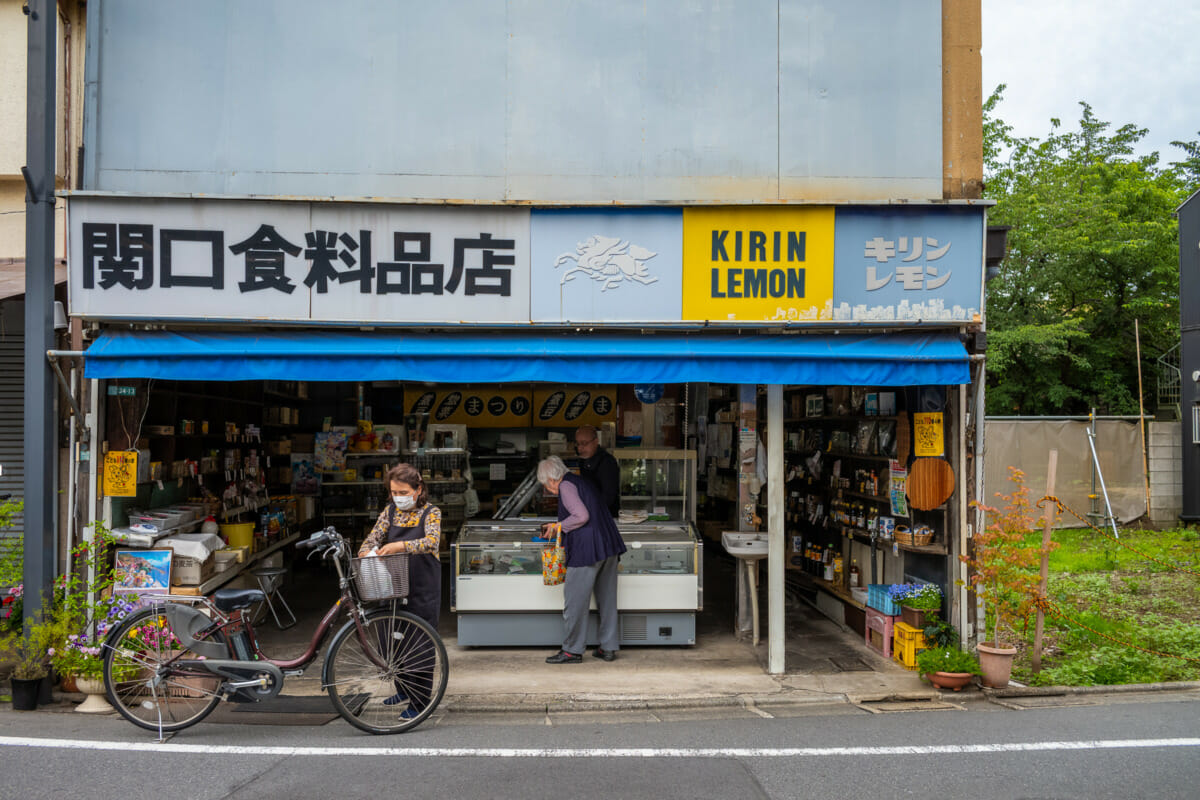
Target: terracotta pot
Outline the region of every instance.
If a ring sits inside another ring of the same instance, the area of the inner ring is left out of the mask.
[[[79,690],[77,686],[75,676],[71,675],[62,675],[60,678],[60,687],[63,692],[72,693],[77,693]]]
[[[969,685],[973,677],[973,673],[943,672],[938,671],[927,675],[933,686],[944,689],[951,689],[954,691],[961,691],[963,687]]]
[[[987,687],[994,688],[1004,688],[1009,684],[1013,662],[1017,649],[1002,643],[998,646],[980,643],[977,648],[982,674],[982,684]]]
[[[75,711],[83,713],[112,713],[114,710],[107,699],[103,680],[80,677],[76,677],[77,688],[86,695],[86,699],[81,705],[76,707]]]

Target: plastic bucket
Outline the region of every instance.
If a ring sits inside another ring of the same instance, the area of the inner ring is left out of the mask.
[[[237,523],[233,524],[224,524],[220,525],[220,535],[225,538],[230,547],[252,547],[253,539],[254,523]]]

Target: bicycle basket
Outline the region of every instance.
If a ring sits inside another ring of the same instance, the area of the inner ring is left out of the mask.
[[[409,593],[409,553],[398,553],[382,556],[370,556],[352,559],[355,576],[355,584],[361,599],[368,602],[397,598],[406,598]]]

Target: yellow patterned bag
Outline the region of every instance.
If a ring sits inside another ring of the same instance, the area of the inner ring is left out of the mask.
[[[565,549],[562,545],[562,528],[560,523],[554,523],[551,529],[555,534],[555,541],[553,545],[544,547],[542,553],[542,564],[544,585],[553,586],[561,584],[565,581],[566,565],[566,558]]]

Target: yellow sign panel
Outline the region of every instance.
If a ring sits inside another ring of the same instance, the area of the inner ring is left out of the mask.
[[[404,390],[404,408],[406,414],[414,413],[429,414],[429,423],[462,424],[477,428],[529,427],[532,404],[531,394],[528,389],[513,389],[454,387],[425,388],[418,386],[406,386]]]
[[[833,207],[799,207],[777,208],[747,207],[743,208],[685,208],[683,212],[683,284],[682,315],[684,320],[798,322],[831,320],[833,312],[834,213]]]
[[[914,433],[914,454],[918,457],[938,457],[944,455],[943,412],[930,412],[928,413],[914,413],[913,417]]]
[[[577,427],[581,425],[597,426],[606,421],[616,421],[616,388],[588,386],[562,386],[535,389],[533,393],[533,425],[539,427]]]
[[[138,455],[137,451],[109,451],[104,458],[104,493],[109,496],[124,497],[136,496],[137,490],[137,469]]]

